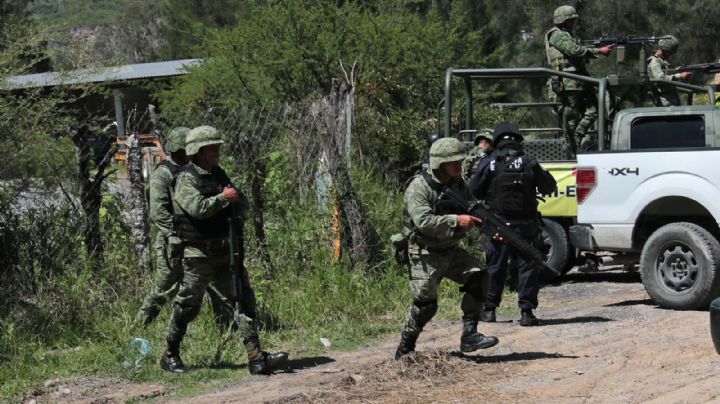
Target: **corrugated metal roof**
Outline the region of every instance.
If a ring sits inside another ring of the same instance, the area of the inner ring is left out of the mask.
[[[105,68],[84,69],[65,72],[53,72],[16,76],[9,77],[4,80],[2,87],[7,90],[32,88],[89,83],[109,82],[175,76],[188,74],[187,68],[201,64],[203,59],[187,59],[171,61],[136,64]]]

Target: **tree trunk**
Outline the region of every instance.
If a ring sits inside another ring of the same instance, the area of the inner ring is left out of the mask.
[[[263,183],[266,173],[265,164],[260,160],[259,151],[257,145],[245,137],[240,137],[237,142],[246,155],[248,163],[252,168],[250,175],[250,196],[252,207],[253,222],[256,240],[256,245],[265,264],[268,270],[268,278],[271,279],[275,277],[275,270],[269,253],[264,225],[264,199],[262,196],[262,189]]]
[[[330,94],[322,99],[313,103],[310,110],[327,160],[328,170],[332,180],[334,194],[340,209],[340,225],[343,246],[349,253],[350,262],[354,267],[361,265],[371,268],[380,261],[379,246],[379,236],[374,228],[367,218],[362,203],[353,186],[349,171],[349,155],[350,151],[345,149],[349,143],[347,133],[351,124],[351,111],[353,99],[353,86],[347,82],[334,79]]]
[[[102,197],[101,191],[102,177],[99,171],[95,178],[100,178],[100,182],[94,181],[91,177],[90,172],[93,159],[88,140],[89,131],[85,126],[73,133],[72,138],[76,148],[76,156],[78,164],[77,179],[77,184],[80,197],[81,206],[85,216],[85,231],[84,237],[86,249],[93,271],[98,272],[101,270],[104,258],[104,250],[100,225],[99,213]]]
[[[134,241],[133,247],[138,261],[138,272],[152,272],[150,255],[151,247],[145,181],[143,174],[143,155],[136,136],[132,135],[129,139],[129,145],[127,158],[129,178],[131,186],[128,201],[128,216],[132,234]]]

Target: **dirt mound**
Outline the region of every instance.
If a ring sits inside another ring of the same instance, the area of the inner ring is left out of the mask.
[[[397,361],[392,359],[387,360],[367,370],[361,374],[348,376],[343,381],[347,386],[355,385],[359,382],[385,384],[422,380],[438,382],[447,377],[451,377],[461,372],[463,368],[467,366],[467,362],[463,359],[461,354],[435,349],[423,352],[414,352]]]
[[[486,364],[482,365],[472,356],[467,357],[458,352],[436,349],[429,349],[422,352],[414,352],[397,361],[390,359],[366,367],[344,377],[323,390],[310,393],[306,392],[281,399],[273,402],[311,403],[366,402],[401,402],[430,400],[437,402],[443,402],[436,393],[445,390],[449,401],[456,401],[458,397],[474,397],[485,400],[489,398],[500,399],[497,394],[481,386],[482,382],[477,367],[483,366],[482,374],[487,376],[494,366]]]

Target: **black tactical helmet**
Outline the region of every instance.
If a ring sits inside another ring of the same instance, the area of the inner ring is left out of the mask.
[[[513,139],[520,143],[525,139],[522,135],[520,130],[516,124],[509,122],[502,122],[497,124],[494,130],[493,135],[493,145],[499,148],[502,141],[507,140]]]
[[[436,133],[432,133],[428,135],[427,139],[427,143],[428,147],[431,147],[437,140],[441,138],[440,134]]]

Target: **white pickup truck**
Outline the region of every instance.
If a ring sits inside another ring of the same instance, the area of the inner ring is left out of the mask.
[[[570,78],[597,89],[598,108],[597,135],[599,151],[577,154],[577,161],[561,157],[567,141],[551,133],[562,133],[566,123],[558,122],[558,128],[525,129],[538,135],[525,141],[525,151],[539,159],[563,183],[556,195],[541,206],[545,224],[544,235],[549,264],[563,273],[579,263],[578,258],[593,260],[593,252],[608,252],[616,255],[599,257],[598,262],[605,264],[609,258],[616,264],[629,264],[632,268],[639,262],[643,282],[649,294],[660,306],[675,309],[707,308],[712,298],[720,296],[720,127],[720,108],[712,105],[688,105],[679,107],[625,108],[622,101],[623,94],[644,94],[654,84],[643,77],[645,70],[641,62],[638,77],[590,77],[543,68],[495,68],[489,69],[451,68],[446,71],[444,100],[440,105],[444,108],[444,136],[474,130],[474,82],[496,83],[500,80],[545,81],[551,77]],[[713,88],[673,81],[664,83],[689,96],[686,103],[693,104],[693,95],[700,94],[710,104],[716,99]],[[503,100],[501,104],[490,104],[506,108],[524,108],[547,107],[554,103]],[[464,84],[465,103],[460,105],[452,96],[455,82]],[[571,194],[577,198],[577,218],[572,204],[566,203]],[[458,115],[452,110],[456,104],[465,107]],[[612,132],[605,131],[612,121]],[[562,115],[556,110],[554,116],[560,119]],[[443,121],[438,110],[438,123]]]
[[[643,283],[649,295],[659,306],[675,309],[707,308],[713,298],[720,296],[720,115],[720,107],[706,106],[639,108],[619,112],[614,120],[609,150],[578,155],[577,181],[578,225],[570,227],[570,243],[580,250],[618,252],[630,257],[639,253],[640,270]]]

